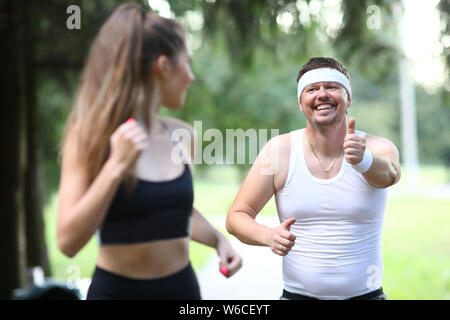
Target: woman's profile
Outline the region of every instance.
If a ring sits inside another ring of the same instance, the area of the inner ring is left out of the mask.
[[[222,270],[226,269],[226,276],[232,276],[241,266],[242,260],[224,236],[214,229],[193,206],[193,189],[190,162],[186,155],[192,154],[189,146],[171,141],[171,131],[183,128],[193,135],[193,128],[181,120],[158,116],[161,105],[171,109],[183,108],[186,91],[194,78],[190,65],[190,54],[187,48],[185,33],[177,22],[146,11],[136,4],[123,4],[117,8],[102,26],[94,41],[85,65],[73,108],[68,120],[63,142],[58,214],[58,246],[63,253],[72,258],[97,232],[99,240],[99,252],[87,299],[201,299],[200,289],[189,259],[189,240],[193,240],[216,248]],[[180,152],[171,152],[178,147]]]

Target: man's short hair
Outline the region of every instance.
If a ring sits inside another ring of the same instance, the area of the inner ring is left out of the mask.
[[[299,80],[299,79],[308,71],[320,68],[332,68],[337,70],[342,73],[350,80],[350,76],[348,72],[344,66],[341,63],[334,59],[330,57],[312,57],[307,63],[303,65],[298,74],[297,79],[297,84]]]

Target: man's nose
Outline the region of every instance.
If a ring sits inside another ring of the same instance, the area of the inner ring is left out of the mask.
[[[321,85],[318,91],[318,97],[321,98],[328,98],[329,96],[329,94],[327,90],[322,86]]]

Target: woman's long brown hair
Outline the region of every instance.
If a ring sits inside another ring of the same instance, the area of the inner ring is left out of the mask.
[[[110,154],[110,137],[117,128],[130,117],[142,117],[149,128],[149,111],[146,107],[152,96],[153,64],[159,56],[165,55],[175,63],[179,53],[186,49],[184,32],[181,26],[176,22],[145,11],[139,5],[128,3],[120,6],[116,9],[102,26],[93,43],[85,65],[75,99],[74,105],[67,122],[63,141],[63,149],[68,134],[74,130],[76,138],[76,147],[83,166],[86,170],[90,185],[100,171]],[[134,185],[136,179],[131,176],[126,178],[127,185]]]

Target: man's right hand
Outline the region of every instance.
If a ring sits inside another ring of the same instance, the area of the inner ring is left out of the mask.
[[[295,223],[296,219],[294,218],[290,218],[279,225],[277,228],[273,229],[273,232],[270,246],[272,251],[277,254],[281,256],[287,255],[294,245],[295,243],[296,236],[290,232],[291,225]]]

